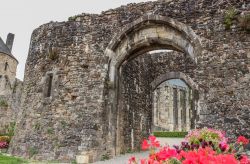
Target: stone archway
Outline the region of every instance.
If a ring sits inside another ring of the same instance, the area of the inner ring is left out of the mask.
[[[199,88],[197,84],[195,84],[195,82],[188,76],[181,72],[168,72],[166,73],[161,75],[156,78],[155,78],[153,82],[151,82],[151,86],[153,90],[159,85],[165,81],[172,79],[180,79],[184,81],[188,86],[194,90],[199,90]]]
[[[110,114],[109,122],[110,136],[109,136],[114,144],[113,148],[115,155],[120,153],[122,143],[121,134],[119,131],[120,111],[119,106],[119,92],[120,88],[119,84],[119,80],[121,72],[120,68],[124,64],[130,61],[136,57],[145,53],[152,50],[163,49],[169,49],[177,51],[184,53],[187,57],[191,59],[193,63],[197,63],[197,57],[201,52],[201,48],[200,41],[191,28],[173,19],[156,15],[147,15],[126,26],[122,32],[115,37],[110,43],[106,50],[105,54],[109,57],[109,66],[108,70],[109,78],[108,84],[110,85],[109,90],[109,96],[107,106],[108,110]]]

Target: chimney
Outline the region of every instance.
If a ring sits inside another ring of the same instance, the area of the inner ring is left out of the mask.
[[[14,37],[15,35],[11,33],[9,33],[7,37],[6,44],[7,48],[8,47],[11,53],[12,50],[13,43],[14,41]]]

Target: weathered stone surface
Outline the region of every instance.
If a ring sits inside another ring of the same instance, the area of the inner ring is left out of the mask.
[[[52,22],[41,26],[32,33],[31,45],[26,65],[22,103],[22,116],[18,122],[16,134],[9,151],[13,154],[31,158],[32,150],[36,150],[32,157],[36,159],[57,159],[65,161],[75,159],[76,155],[87,154],[91,155],[94,160],[100,160],[103,155],[113,155],[129,149],[138,149],[141,140],[149,134],[152,122],[151,82],[162,74],[169,72],[181,72],[191,79],[197,86],[198,90],[196,95],[197,103],[193,104],[197,109],[197,120],[192,122],[196,127],[207,126],[225,130],[229,136],[234,137],[241,134],[250,137],[249,120],[250,93],[249,89],[250,83],[249,65],[250,43],[249,33],[242,30],[235,20],[230,30],[225,30],[224,21],[224,14],[228,7],[232,5],[240,12],[250,9],[242,7],[246,2],[232,0],[216,2],[209,0],[186,1],[178,0],[172,1],[159,1],[135,4],[131,4],[107,11],[99,15],[83,14],[73,17],[67,22]],[[166,48],[175,50],[172,54],[151,56],[145,55],[147,51]],[[231,118],[235,118],[240,121],[231,122]]]

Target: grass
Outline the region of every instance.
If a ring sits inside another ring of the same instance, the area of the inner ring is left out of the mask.
[[[0,164],[21,164],[28,163],[26,160],[19,158],[11,156],[7,156],[0,153]]]

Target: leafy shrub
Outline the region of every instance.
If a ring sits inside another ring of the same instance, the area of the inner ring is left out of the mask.
[[[157,132],[153,132],[153,135],[157,137],[168,137],[179,138],[183,138],[189,133],[187,132],[169,132],[163,131],[159,131]]]

